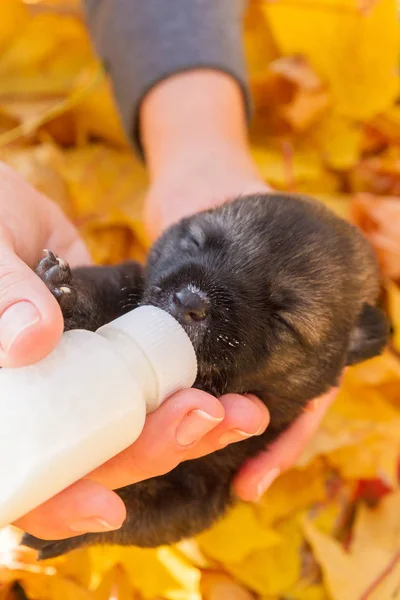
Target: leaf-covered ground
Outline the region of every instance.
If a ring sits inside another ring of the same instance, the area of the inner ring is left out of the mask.
[[[33,553],[17,546],[19,532],[12,528],[0,529],[0,600],[133,600],[138,599],[201,600],[395,600],[400,598],[400,500],[399,477],[400,435],[400,172],[399,27],[396,0],[260,0],[251,4],[246,23],[245,39],[256,111],[251,133],[253,153],[267,181],[277,189],[309,192],[362,227],[377,251],[384,277],[386,306],[397,329],[391,346],[382,356],[348,371],[340,396],[295,469],[280,477],[258,505],[239,505],[211,531],[175,547],[154,550],[108,549],[80,551],[65,558],[38,564]],[[141,223],[141,207],[146,187],[146,175],[124,139],[107,84],[92,52],[77,0],[2,0],[0,6],[0,160],[6,161],[57,202],[78,225],[97,261],[104,263],[145,255],[147,242]]]

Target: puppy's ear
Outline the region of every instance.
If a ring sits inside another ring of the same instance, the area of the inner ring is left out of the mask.
[[[389,324],[383,311],[379,308],[365,303],[356,325],[351,334],[350,339],[347,361],[347,365],[352,365],[374,357],[380,354],[388,341],[389,335]]]

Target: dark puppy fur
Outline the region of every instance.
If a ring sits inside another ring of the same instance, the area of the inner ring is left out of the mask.
[[[92,330],[140,304],[152,304],[169,311],[181,321],[196,349],[199,365],[196,386],[218,396],[228,392],[253,393],[263,400],[270,411],[271,421],[265,434],[229,446],[201,459],[184,462],[168,474],[120,489],[118,493],[126,504],[128,516],[120,530],[107,533],[92,533],[61,541],[45,541],[26,535],[22,543],[40,550],[40,558],[53,557],[82,546],[100,543],[145,546],[167,544],[201,532],[221,516],[232,502],[231,482],[243,462],[263,449],[297,418],[308,401],[336,385],[344,367],[378,355],[385,345],[389,330],[384,315],[376,305],[379,291],[378,269],[372,250],[356,228],[338,218],[319,203],[306,198],[275,194],[246,197],[186,219],[169,229],[153,247],[144,274],[139,264],[129,263],[114,267],[83,268],[70,272],[67,265],[49,253],[36,270],[60,301],[65,317],[66,329],[81,327]]]

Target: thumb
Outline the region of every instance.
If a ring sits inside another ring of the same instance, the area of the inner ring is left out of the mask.
[[[19,367],[34,363],[45,357],[55,346],[60,339],[63,329],[63,319],[61,310],[56,300],[46,286],[40,279],[14,252],[11,247],[7,246],[3,242],[0,246],[0,367]]]

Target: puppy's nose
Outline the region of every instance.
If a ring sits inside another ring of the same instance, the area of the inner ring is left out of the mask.
[[[173,294],[171,305],[171,314],[179,321],[185,324],[190,324],[205,320],[208,314],[209,309],[209,305],[206,298],[200,293],[186,287]]]

